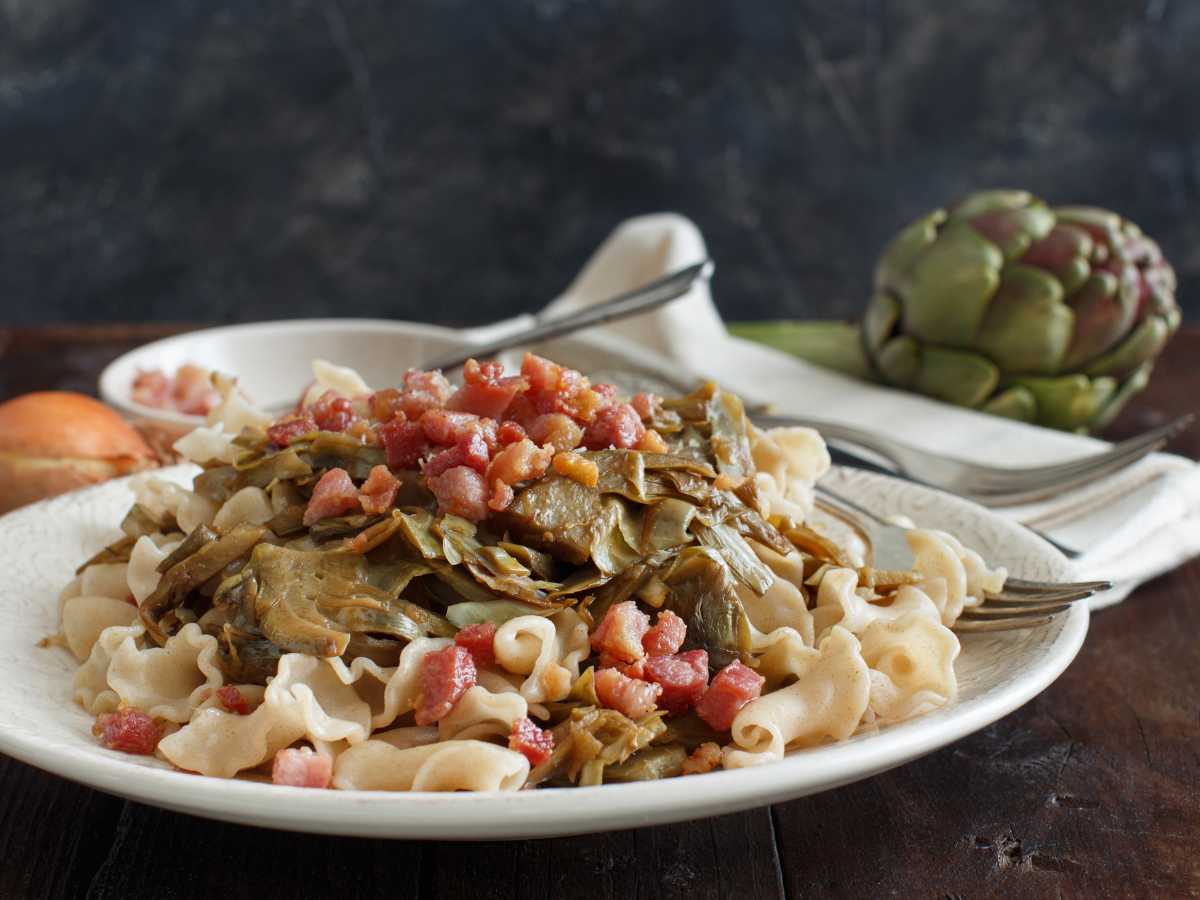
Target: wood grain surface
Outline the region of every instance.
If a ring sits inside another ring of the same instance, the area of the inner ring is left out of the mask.
[[[338,897],[503,898],[544,897],[650,898],[867,897],[1175,897],[1200,895],[1200,564],[1195,561],[1140,588],[1127,602],[1097,615],[1080,656],[1053,686],[1017,712],[951,747],[867,781],[770,808],[683,824],[555,840],[464,844],[328,838],[238,827],[171,813],[113,798],[0,756],[0,898],[197,898]],[[99,368],[117,354],[174,327],[0,329],[0,399],[34,389],[63,388],[92,391]],[[1200,330],[1180,333],[1168,350],[1151,386],[1114,427],[1116,437],[1196,407],[1200,392]],[[1193,430],[1170,449],[1200,456],[1200,436]]]

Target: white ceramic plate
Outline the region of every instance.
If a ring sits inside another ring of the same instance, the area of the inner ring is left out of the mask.
[[[56,630],[57,594],[79,563],[119,534],[117,526],[133,497],[124,479],[46,501],[0,518],[0,724],[0,750],[43,769],[117,795],[174,810],[241,823],[303,831],[380,837],[462,839],[507,839],[574,834],[691,819],[781,801],[837,787],[895,767],[977,731],[1028,701],[1052,682],[1072,660],[1085,636],[1089,613],[1082,603],[1050,626],[1031,631],[967,638],[957,665],[961,696],[951,705],[933,714],[835,745],[796,752],[777,765],[636,784],[489,794],[346,792],[281,787],[255,782],[215,779],[174,771],[161,761],[103,750],[90,735],[91,718],[71,701],[71,677],[76,665],[65,650],[38,648],[37,641]],[[1016,525],[967,502],[900,481],[864,472],[834,471],[829,485],[885,514],[907,514],[919,524],[946,529],[1016,575],[1042,579],[1067,578],[1067,562],[1042,541]],[[164,472],[183,483],[192,470],[177,466]]]

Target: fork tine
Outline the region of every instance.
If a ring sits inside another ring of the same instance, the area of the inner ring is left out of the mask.
[[[1052,622],[1054,617],[1048,615],[1037,618],[1015,619],[1000,619],[987,621],[971,620],[964,621],[960,619],[955,624],[952,630],[962,633],[984,633],[1031,629],[1043,626]]]
[[[1112,586],[1112,582],[1103,580],[1082,582],[1047,582],[1027,580],[1013,577],[1005,579],[1003,593],[1033,593],[1060,590],[1084,590],[1091,589],[1097,591],[1109,590]]]
[[[1054,615],[1069,610],[1069,604],[1061,603],[1043,604],[1031,605],[1025,609],[994,608],[989,605],[967,609],[961,615],[959,620],[968,620],[991,621],[1009,618],[1014,619],[1021,619],[1040,616]]]

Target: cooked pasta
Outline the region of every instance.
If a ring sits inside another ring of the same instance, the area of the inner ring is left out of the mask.
[[[957,616],[1003,586],[1005,576],[948,533],[911,529],[912,573],[879,580],[846,548],[810,527],[814,483],[831,464],[820,435],[809,429],[755,430],[735,397],[708,385],[683,398],[629,397],[540,358],[527,356],[519,376],[505,376],[496,364],[469,362],[457,390],[439,373],[409,371],[402,387],[372,392],[354,371],[319,361],[300,409],[275,422],[250,406],[231,378],[213,377],[220,398],[205,425],[178,441],[176,450],[203,468],[190,490],[148,475],[132,480],[135,503],[122,525],[125,536],[85,564],[59,597],[62,643],[79,661],[72,688],[105,747],[155,755],[184,771],[225,778],[268,771],[277,784],[352,790],[473,791],[625,781],[771,763],[791,750],[839,740],[931,711],[956,698]]]

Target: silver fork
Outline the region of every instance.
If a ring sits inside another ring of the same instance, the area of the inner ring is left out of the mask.
[[[1055,616],[1068,610],[1071,604],[1111,587],[1111,582],[1101,581],[1059,583],[1024,580],[1009,577],[1000,593],[985,595],[982,605],[964,610],[953,628],[960,633],[997,632],[1033,628],[1050,623]],[[873,566],[882,569],[911,569],[914,558],[907,541],[908,529],[887,522],[866,508],[824,487],[817,485],[818,504],[857,528],[869,543]]]
[[[935,453],[871,431],[841,424],[796,417],[753,414],[752,419],[757,426],[804,425],[817,428],[832,445],[846,443],[877,455],[898,473],[912,480],[962,496],[989,507],[1011,506],[1049,498],[1123,469],[1164,446],[1170,438],[1187,428],[1196,417],[1189,413],[1173,421],[1113,445],[1107,450],[1057,464],[1019,468],[989,466]]]

